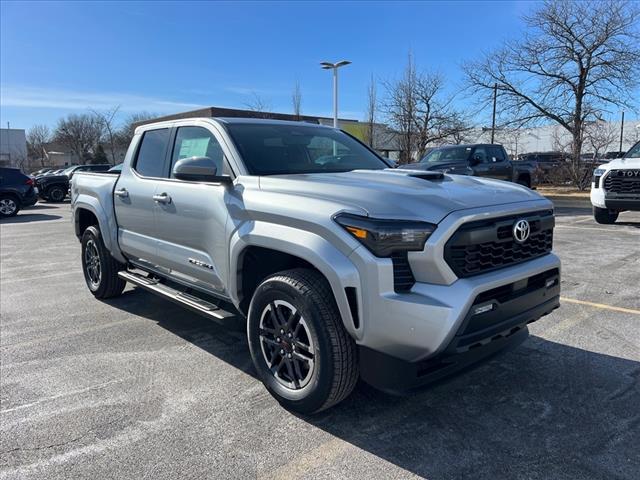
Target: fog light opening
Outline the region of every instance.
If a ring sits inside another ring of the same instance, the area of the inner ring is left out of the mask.
[[[489,303],[487,304],[476,306],[473,310],[473,315],[477,315],[491,311],[495,308],[493,303]]]

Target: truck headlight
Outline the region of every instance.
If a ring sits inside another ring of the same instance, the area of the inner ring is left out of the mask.
[[[600,180],[602,176],[607,171],[604,169],[600,168],[596,168],[594,171],[593,178],[594,188],[599,188]]]
[[[422,251],[426,241],[436,228],[436,225],[427,222],[377,219],[345,213],[335,215],[334,220],[371,251],[377,257],[389,257],[393,252],[402,251]]]

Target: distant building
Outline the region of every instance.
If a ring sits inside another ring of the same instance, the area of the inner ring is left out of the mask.
[[[27,158],[26,135],[24,129],[20,129],[0,128],[0,166],[5,167],[26,168]]]

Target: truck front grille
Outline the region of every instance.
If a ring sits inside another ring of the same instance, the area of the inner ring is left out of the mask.
[[[604,185],[604,189],[609,192],[623,194],[640,194],[640,172],[639,168],[634,170],[611,170],[605,178]]]
[[[461,226],[445,245],[445,260],[459,278],[465,278],[510,266],[545,255],[552,250],[554,219],[552,210],[541,211],[471,222]],[[522,243],[517,243],[513,235],[513,226],[519,219],[526,219],[530,226],[530,237]]]

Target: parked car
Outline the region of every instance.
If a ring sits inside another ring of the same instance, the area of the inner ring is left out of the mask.
[[[401,391],[436,380],[526,339],[527,325],[559,306],[560,260],[551,252],[554,223],[553,203],[535,192],[507,182],[434,172],[395,169],[358,140],[341,131],[324,126],[272,120],[249,119],[195,118],[138,126],[119,175],[77,173],[72,180],[71,205],[76,234],[81,243],[81,262],[87,286],[96,299],[121,295],[127,281],[217,321],[246,318],[248,343],[256,371],[270,393],[283,405],[298,412],[310,413],[329,408],[349,395],[359,376],[380,389]]]
[[[621,211],[640,211],[640,142],[638,142],[620,159],[615,159],[605,164],[599,166],[594,171],[590,197],[593,208],[594,219],[600,224],[610,224],[615,223]]]
[[[34,176],[36,180],[45,176],[49,176],[62,174],[67,167],[63,168],[61,168],[53,169],[49,170]]]
[[[45,167],[43,168],[38,170],[30,173],[30,176],[35,177],[39,175],[43,174],[52,170],[54,168],[50,167]]]
[[[24,207],[34,205],[37,201],[37,193],[34,187],[34,180],[30,177],[22,173],[19,169],[0,167],[0,218],[5,218],[14,216]]]
[[[75,172],[81,171],[96,172],[103,172],[108,170],[112,166],[108,164],[90,164],[88,165],[79,165],[67,167],[58,173],[48,174],[36,178],[36,184],[39,190],[41,199],[51,202],[60,202],[65,199],[69,190],[69,182]]]
[[[535,183],[535,167],[525,162],[511,162],[503,146],[494,144],[474,144],[472,145],[455,145],[438,147],[434,149],[418,162],[399,166],[400,169],[438,171],[455,174],[492,178],[514,182],[531,188]]]

